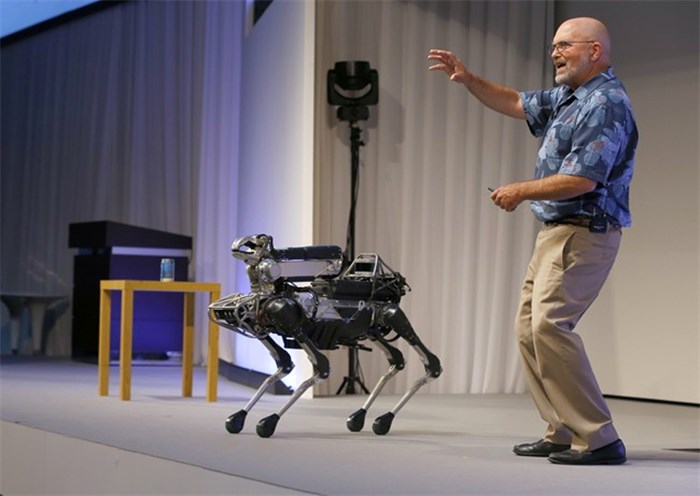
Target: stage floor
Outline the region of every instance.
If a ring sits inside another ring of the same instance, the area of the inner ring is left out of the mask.
[[[244,431],[234,436],[224,430],[226,416],[244,406],[254,391],[220,377],[218,402],[205,402],[205,370],[195,368],[194,398],[181,398],[181,369],[173,366],[135,366],[132,371],[132,401],[119,400],[118,367],[110,368],[110,397],[97,396],[97,365],[65,361],[3,357],[0,361],[0,418],[3,424],[0,492],[6,496],[31,490],[27,477],[61,478],[60,472],[32,475],[25,449],[51,451],[54,434],[73,447],[58,450],[64,466],[85,464],[93,485],[84,492],[118,493],[141,494],[173,494],[172,485],[153,483],[144,472],[142,483],[131,481],[130,485],[98,485],[117,465],[94,468],[96,460],[80,460],[91,452],[68,442],[73,439],[171,463],[182,474],[188,466],[199,469],[195,480],[179,486],[178,494],[360,495],[700,495],[700,411],[698,407],[609,399],[617,428],[628,448],[628,463],[621,466],[572,467],[550,464],[546,459],[518,457],[511,453],[512,445],[537,439],[544,428],[528,395],[416,395],[395,418],[390,434],[378,437],[370,430],[373,419],[389,410],[399,397],[380,397],[371,408],[363,432],[351,433],[344,427],[347,416],[363,405],[366,395],[348,395],[299,400],[281,419],[273,436],[266,440],[255,435],[256,421],[278,410],[288,397],[265,395],[249,415]],[[46,493],[57,494],[68,485],[47,483]],[[36,470],[49,470],[38,462]],[[38,432],[46,434],[37,441]]]

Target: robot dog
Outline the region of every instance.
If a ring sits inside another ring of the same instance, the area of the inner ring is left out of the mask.
[[[329,359],[319,350],[336,349],[341,346],[357,347],[359,342],[366,339],[373,343],[385,354],[390,366],[375,386],[364,405],[348,417],[346,424],[349,430],[355,432],[362,430],[367,411],[388,381],[406,366],[402,351],[389,343],[399,338],[405,339],[419,355],[424,365],[425,375],[416,380],[391,411],[376,418],[373,427],[374,434],[383,435],[389,432],[395,415],[420,388],[438,377],[442,371],[439,359],[423,345],[398,303],[409,288],[402,274],[393,271],[375,254],[360,254],[343,270],[343,254],[338,246],[313,246],[275,249],[271,235],[261,234],[236,238],[231,247],[233,257],[245,262],[251,289],[250,294],[234,293],[209,305],[209,318],[222,327],[261,341],[276,362],[277,370],[265,380],[244,408],[228,417],[225,428],[231,433],[239,433],[243,428],[247,414],[268,388],[291,372],[295,366],[285,348],[302,348],[313,366],[313,375],[302,383],[278,412],[259,421],[255,430],[260,437],[267,438],[273,434],[280,418],[307,389],[330,377]],[[282,336],[284,348],[271,338],[271,333]]]

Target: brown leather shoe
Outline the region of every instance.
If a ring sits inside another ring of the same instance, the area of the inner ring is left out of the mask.
[[[514,446],[513,451],[516,455],[523,456],[548,457],[550,454],[564,451],[570,449],[570,445],[556,444],[541,439],[533,443],[527,443]]]
[[[553,453],[548,457],[549,461],[556,464],[583,465],[616,465],[626,463],[626,450],[622,440],[618,440],[600,448],[590,451],[579,451],[571,449],[559,452]]]

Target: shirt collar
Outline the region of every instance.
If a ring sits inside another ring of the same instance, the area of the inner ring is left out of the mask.
[[[579,100],[583,100],[590,93],[604,83],[616,78],[613,67],[609,67],[606,70],[601,72],[580,86],[573,92],[573,96]],[[569,95],[571,90],[567,88]]]

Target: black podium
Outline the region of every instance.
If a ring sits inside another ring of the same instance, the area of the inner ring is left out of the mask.
[[[160,276],[160,262],[163,257],[175,259],[175,280],[187,281],[189,255],[192,248],[192,237],[110,221],[93,222],[75,223],[69,225],[69,247],[79,249],[74,258],[74,272],[72,314],[72,359],[84,361],[96,361],[98,350],[99,308],[99,293],[100,281],[106,279],[158,280]],[[182,330],[183,298],[181,294],[143,292],[134,302],[133,327],[133,359],[163,359],[168,357],[170,352],[182,352]],[[121,295],[115,295],[112,299],[112,330],[110,349],[118,353]]]

